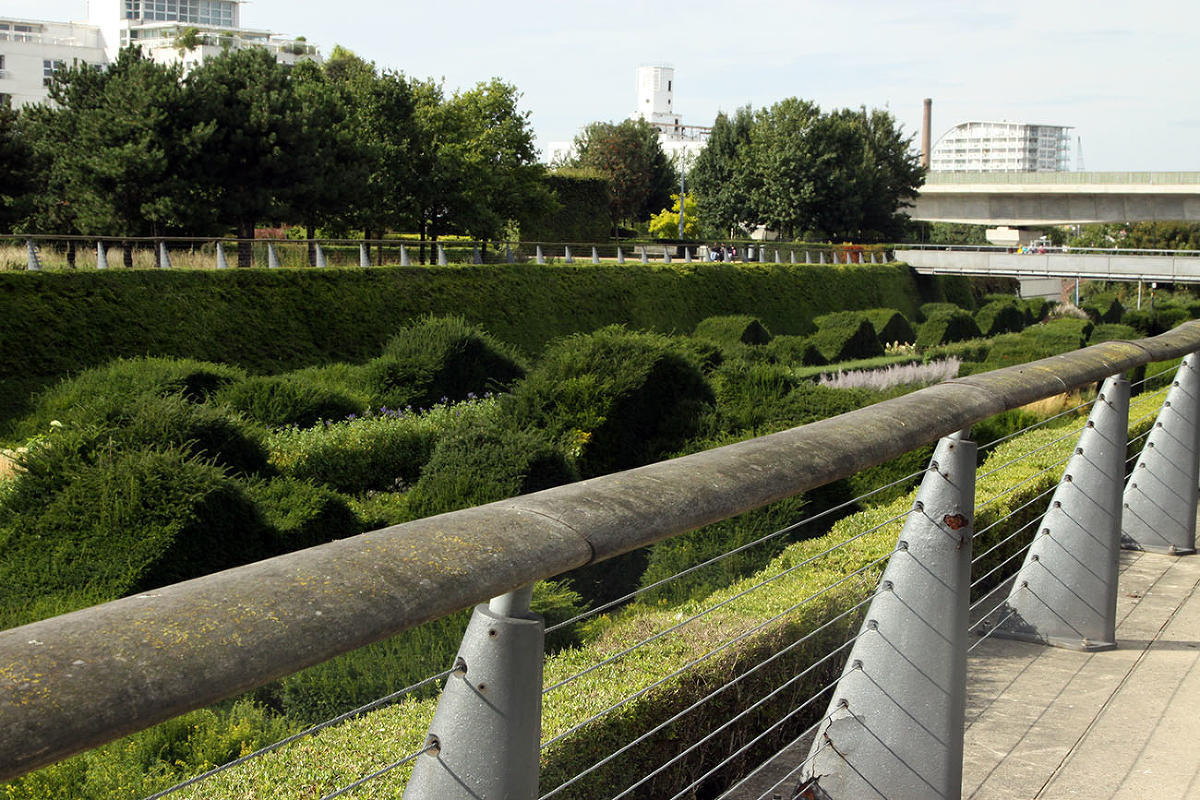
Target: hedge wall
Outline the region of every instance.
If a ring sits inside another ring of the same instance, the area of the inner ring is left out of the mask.
[[[363,362],[377,355],[396,329],[425,314],[460,315],[530,355],[538,353],[551,339],[616,323],[659,332],[691,331],[703,318],[723,314],[752,314],[776,334],[805,333],[816,315],[841,309],[891,307],[913,316],[921,302],[962,292],[963,278],[920,279],[903,265],[755,265],[694,263],[671,265],[511,265],[305,270],[0,272],[0,424],[26,409],[30,393],[63,376],[125,356],[160,355],[204,359],[243,367],[253,373],[268,374],[334,361]]]

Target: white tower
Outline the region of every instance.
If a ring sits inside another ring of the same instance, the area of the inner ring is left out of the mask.
[[[681,122],[673,107],[673,90],[674,68],[662,66],[642,66],[637,69],[637,111],[635,116],[644,119],[661,128],[678,126]]]

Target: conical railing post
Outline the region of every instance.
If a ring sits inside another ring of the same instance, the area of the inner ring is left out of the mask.
[[[599,264],[600,260],[596,246],[591,246],[591,264]]]
[[[107,269],[108,265],[107,254],[104,242],[99,239],[96,244],[97,258],[97,269]]]
[[[418,757],[404,795],[405,800],[477,800],[481,798],[504,798],[508,800],[533,800],[538,794],[544,630],[543,619],[529,610],[532,586],[476,607],[431,724],[424,754]]]
[[[216,244],[216,269],[228,269],[228,263],[223,243],[219,241]]]
[[[535,258],[535,264],[542,265],[546,264],[544,254],[542,248],[540,244],[536,245]]]
[[[366,268],[371,266],[371,261],[367,244],[360,244],[359,249],[359,266],[362,268]]]
[[[323,248],[319,242],[315,244],[315,266],[319,268],[327,268],[327,257]]]
[[[568,264],[572,264],[574,263],[572,255],[569,244],[564,247],[564,263]]]
[[[1007,601],[981,622],[980,629],[996,628],[991,635],[1087,651],[1115,649],[1116,609],[1124,475],[1130,392],[1130,383],[1117,375],[1104,382],[1080,439],[1011,588]]]
[[[1194,554],[1200,463],[1200,354],[1193,353],[1183,360],[1147,440],[1125,487],[1122,523],[1122,547],[1172,555]]]
[[[961,794],[967,632],[972,548],[976,445],[958,434],[940,441],[866,615],[828,709],[815,736],[804,774],[832,798],[959,798]]]
[[[37,247],[32,239],[27,240],[27,270],[32,271],[40,271],[42,267],[38,253]]]
[[[448,266],[448,257],[444,247],[441,243],[438,243],[437,248],[437,262],[439,266]]]
[[[273,269],[277,269],[281,266],[276,249],[273,242],[268,241],[267,244],[268,264],[268,268]]]
[[[159,254],[160,268],[165,269],[169,269],[174,268],[165,242],[160,240],[158,245],[159,249]]]

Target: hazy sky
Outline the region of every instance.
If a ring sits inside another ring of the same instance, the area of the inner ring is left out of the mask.
[[[451,0],[413,2],[256,0],[243,5],[242,25],[306,37],[327,52],[337,43],[380,65],[420,77],[444,78],[449,90],[497,76],[519,87],[540,143],[571,138],[587,121],[623,119],[634,109],[635,67],[648,63],[675,66],[675,106],[686,124],[710,124],[716,113],[749,104],[757,108],[794,95],[824,107],[885,107],[919,140],[922,98],[933,97],[934,140],[959,121],[1004,120],[1074,126],[1088,170],[1200,170],[1200,4],[1192,0],[1147,0],[1141,3],[1007,0],[979,11],[963,0],[765,0],[664,2],[569,0],[558,2]],[[60,20],[85,18],[85,0],[0,0],[0,14]]]

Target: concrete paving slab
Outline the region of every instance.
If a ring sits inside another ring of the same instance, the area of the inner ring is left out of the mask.
[[[992,638],[981,641],[969,658],[963,797],[975,800],[1026,798],[1183,798],[1200,796],[1200,637],[1200,558],[1127,553],[1122,556],[1116,651],[1085,653]]]

